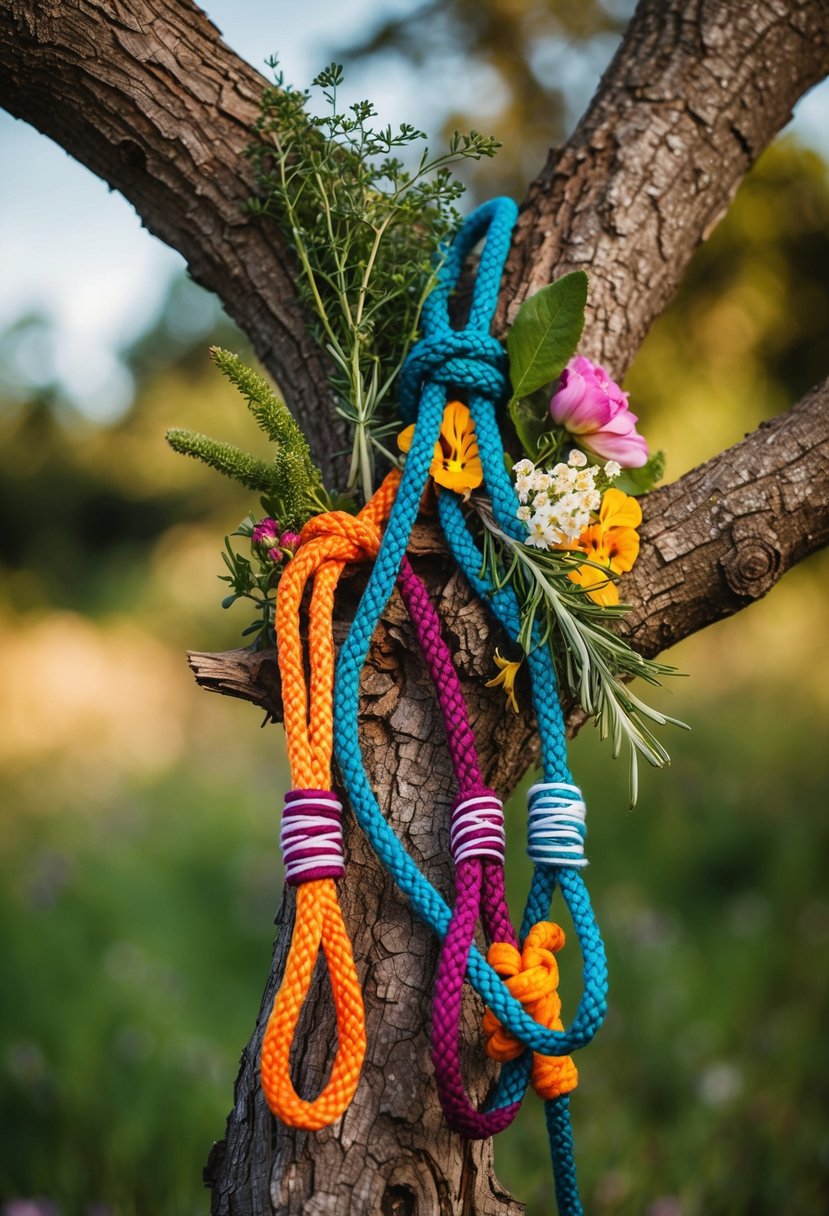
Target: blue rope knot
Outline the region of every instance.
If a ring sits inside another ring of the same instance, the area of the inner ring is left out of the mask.
[[[485,397],[497,406],[506,398],[508,392],[507,355],[501,344],[487,332],[469,329],[459,330],[443,329],[438,333],[426,335],[413,346],[400,373],[398,395],[402,417],[407,423],[415,420],[422,391],[428,382],[442,385],[449,401],[452,389],[459,389]]]
[[[480,207],[466,221],[450,245],[441,249],[435,286],[425,301],[421,318],[422,337],[411,349],[399,377],[398,394],[402,418],[408,423],[415,420],[421,395],[427,385],[436,384],[448,390],[453,387],[463,389],[496,405],[507,397],[508,385],[506,352],[488,330],[497,304],[500,281],[510,244],[518,207],[511,199],[492,199]],[[459,331],[452,328],[449,312],[450,300],[460,278],[467,257],[485,236],[485,241],[478,264],[467,325]]]
[[[586,833],[586,806],[578,787],[570,783],[554,781],[536,783],[530,789],[528,795],[528,854],[536,866],[564,866],[582,868],[588,864],[584,851],[584,840]]]

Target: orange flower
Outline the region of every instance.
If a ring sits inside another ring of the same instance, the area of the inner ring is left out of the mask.
[[[595,565],[583,565],[568,574],[570,579],[582,587],[593,601],[603,606],[617,605],[619,601],[618,587],[597,567],[601,566],[618,575],[631,569],[638,555],[640,542],[636,529],[642,521],[641,507],[636,499],[616,489],[608,489],[603,496],[599,514],[599,522],[584,529],[573,548],[586,554]]]
[[[473,423],[467,406],[458,401],[451,401],[445,408],[438,441],[435,445],[433,458],[430,468],[430,475],[437,484],[466,496],[483,482],[483,475]],[[401,432],[397,440],[399,449],[404,452],[410,451],[415,425],[411,425]]]

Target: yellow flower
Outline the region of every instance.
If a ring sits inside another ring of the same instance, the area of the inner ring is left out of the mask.
[[[430,475],[437,484],[461,494],[466,495],[483,483],[483,475],[473,423],[467,406],[457,400],[447,404],[445,408],[438,441],[435,445],[433,458],[430,468]],[[410,450],[414,432],[413,424],[400,433],[397,440],[399,449],[405,453]]]
[[[503,686],[507,701],[516,713],[520,712],[515,694],[514,683],[523,660],[511,661],[502,657],[497,648],[494,657],[495,664],[499,669],[499,674],[486,683],[485,687],[495,687],[499,685]]]
[[[637,499],[615,488],[610,488],[603,494],[599,515],[600,523],[606,530],[611,528],[624,527],[634,529],[642,523],[642,514],[641,507]]]
[[[639,536],[635,529],[641,524],[642,514],[639,501],[612,487],[604,493],[599,513],[599,522],[584,529],[573,548],[586,554],[595,565],[583,565],[568,574],[571,580],[583,587],[593,601],[603,606],[611,606],[619,603],[618,587],[597,566],[603,566],[616,575],[631,570],[639,552]]]

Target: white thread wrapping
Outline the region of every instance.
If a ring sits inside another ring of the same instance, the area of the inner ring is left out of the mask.
[[[534,864],[540,864],[581,868],[588,864],[584,851],[584,837],[586,833],[586,806],[578,786],[560,782],[533,784],[528,793],[528,853]]]
[[[490,858],[504,865],[505,851],[505,834],[502,802],[493,794],[483,794],[464,799],[453,808],[450,840],[452,853],[456,864],[468,858]]]
[[[286,882],[294,885],[309,871],[325,868],[329,877],[342,877],[345,873],[345,859],[341,820],[342,804],[332,793],[293,798],[288,794],[280,832],[280,843],[284,861]],[[319,810],[324,808],[336,811],[336,818],[320,813],[315,814],[311,808]],[[308,808],[308,813],[302,813],[302,808]],[[308,855],[307,850],[314,850]]]

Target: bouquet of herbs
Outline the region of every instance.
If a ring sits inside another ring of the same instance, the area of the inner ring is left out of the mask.
[[[352,510],[373,493],[377,465],[401,463],[411,438],[411,427],[401,432],[394,397],[396,379],[417,333],[421,307],[435,281],[441,249],[459,222],[455,204],[464,190],[451,171],[458,162],[493,155],[498,143],[475,132],[454,136],[445,152],[431,156],[423,133],[410,126],[376,129],[370,101],[340,106],[341,68],[333,64],[313,81],[325,104],[321,117],[309,113],[310,93],[287,86],[280,72],[265,95],[249,152],[261,190],[249,209],[278,223],[301,268],[298,287],[316,337],[331,358],[334,409],[348,424],[351,443],[348,477],[338,493],[326,488],[299,427],[265,380],[227,352],[213,350],[215,362],[241,392],[258,424],[275,446],[271,463],[189,430],[168,432],[174,449],[202,460],[261,494],[261,512],[252,513],[232,535],[245,541],[245,552],[225,541],[225,607],[245,598],[255,604],[258,616],[244,631],[257,646],[273,642],[274,588],[300,543],[302,526],[311,516],[335,507]],[[507,336],[512,396],[507,409],[522,450],[509,455],[525,536],[508,535],[497,526],[485,493],[473,425],[465,402],[448,403],[431,470],[438,493],[459,493],[478,522],[487,574],[495,586],[513,585],[521,610],[520,648],[552,645],[564,686],[611,740],[616,755],[627,740],[631,758],[631,794],[635,801],[637,755],[658,766],[669,759],[651,727],[673,721],[644,703],[629,687],[634,675],[654,684],[670,669],[642,658],[611,629],[621,612],[618,582],[638,557],[641,509],[636,497],[651,488],[662,472],[662,454],[650,455],[625,394],[604,369],[576,353],[583,326],[588,277],[578,271],[554,282],[523,304]],[[499,671],[490,683],[503,685],[515,710],[514,678],[520,663],[495,656]]]

